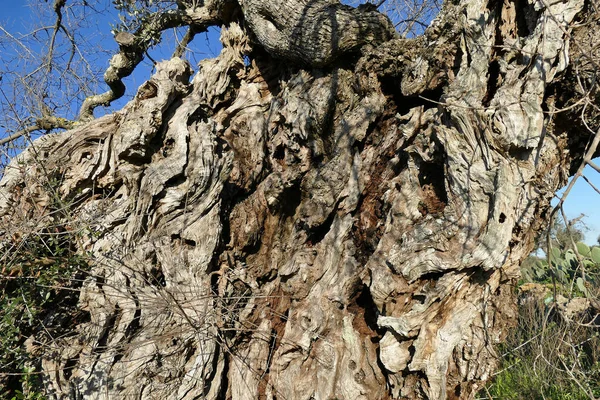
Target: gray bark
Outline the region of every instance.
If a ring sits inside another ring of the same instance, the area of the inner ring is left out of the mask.
[[[384,15],[366,8],[354,8],[340,4],[333,0],[300,0],[279,2],[258,0],[244,0],[240,1],[247,24],[256,35],[258,40],[265,49],[276,56],[302,62],[312,66],[323,66],[329,64],[343,53],[358,49],[367,44],[378,44],[388,40],[394,36],[394,27]]]
[[[319,2],[241,1],[250,35],[235,22],[222,29],[223,52],[216,58],[203,61],[189,84],[190,66],[176,58],[159,64],[155,74],[124,109],[60,134],[44,136],[14,161],[0,183],[0,210],[4,249],[25,229],[19,218],[29,220],[30,229],[68,217],[49,212],[50,197],[42,182],[48,173],[61,178],[55,191],[72,202],[68,215],[78,236],[77,246],[93,263],[76,305],[90,317],[73,328],[72,335],[41,344],[42,368],[52,398],[234,399],[471,399],[496,368],[494,346],[502,340],[514,319],[514,290],[520,261],[531,251],[535,234],[542,228],[553,192],[565,182],[571,163],[581,154],[569,154],[567,135],[556,123],[557,115],[546,113],[549,87],[568,74],[571,24],[584,7],[583,0],[571,0],[545,5],[523,2],[516,11],[513,4],[471,0],[455,5],[448,3],[425,36],[410,40],[390,37],[383,16]],[[280,56],[315,66],[337,61],[328,71],[278,66]],[[365,53],[356,64],[344,61],[348,50]],[[375,30],[362,26],[363,17],[381,22]],[[274,28],[281,34],[273,44],[263,35]],[[521,11],[527,14],[527,33],[516,18]],[[326,21],[344,27],[338,37]],[[301,5],[307,12],[301,15],[290,5]],[[257,55],[247,67],[243,56]],[[263,47],[273,56],[250,51]]]

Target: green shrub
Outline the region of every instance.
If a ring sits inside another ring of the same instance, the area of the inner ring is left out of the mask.
[[[533,295],[522,295],[519,302],[518,325],[510,333],[505,344],[499,347],[498,352],[502,355],[498,372],[487,388],[478,394],[480,399],[527,399],[574,400],[596,398],[600,395],[600,339],[596,311],[589,309],[574,321],[562,315],[556,302],[560,299],[564,302],[577,297],[596,298],[600,284],[600,247],[590,247],[579,241],[573,248],[551,248],[547,258],[530,256],[521,264],[522,279],[519,284],[534,283],[547,293],[544,297]]]
[[[75,308],[78,298],[78,290],[87,269],[86,259],[75,252],[75,234],[65,226],[57,225],[41,229],[36,232],[24,234],[3,243],[4,254],[0,266],[0,308],[2,312],[0,319],[0,391],[1,399],[20,399],[37,400],[43,398],[42,382],[37,372],[40,360],[24,348],[28,338],[34,348],[42,346],[54,338],[66,333],[82,315]]]

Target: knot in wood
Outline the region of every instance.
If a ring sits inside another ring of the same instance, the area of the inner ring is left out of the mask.
[[[138,92],[136,97],[141,100],[143,100],[151,98],[156,97],[158,91],[158,87],[155,83],[151,81],[146,81],[138,90]]]
[[[134,47],[136,41],[136,37],[132,33],[126,32],[119,32],[115,34],[114,38],[118,45],[122,48],[130,48]]]

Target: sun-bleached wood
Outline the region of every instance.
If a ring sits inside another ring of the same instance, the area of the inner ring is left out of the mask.
[[[78,249],[92,258],[91,272],[81,291],[78,307],[89,313],[90,320],[73,327],[73,334],[45,344],[42,369],[53,398],[232,399],[471,399],[495,369],[494,345],[501,341],[515,317],[513,288],[521,261],[530,253],[536,232],[542,229],[552,195],[566,180],[572,159],[564,132],[552,123],[555,116],[547,113],[547,87],[568,74],[570,25],[584,6],[583,0],[567,0],[540,7],[537,2],[506,3],[475,0],[447,4],[424,36],[410,40],[387,35],[385,18],[370,11],[354,11],[331,2],[331,16],[323,1],[240,1],[249,31],[234,22],[222,28],[223,51],[215,58],[202,61],[194,74],[186,61],[176,58],[158,64],[156,73],[124,109],[62,133],[42,137],[12,162],[0,183],[0,213],[3,241],[8,244],[24,212],[32,222],[61,216],[47,214],[50,201],[40,182],[48,171],[61,178],[56,189],[63,198],[73,200],[69,216],[82,234]],[[346,27],[335,52],[324,44],[327,19]],[[371,36],[343,19],[356,12],[380,23]],[[305,23],[292,5],[303,5],[313,16]],[[269,20],[279,31],[274,44],[267,37]],[[517,26],[519,12],[527,13],[527,27]],[[304,23],[310,26],[295,37],[288,28],[302,29]],[[329,65],[326,71],[309,67]]]

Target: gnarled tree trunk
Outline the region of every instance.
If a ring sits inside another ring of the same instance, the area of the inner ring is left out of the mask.
[[[312,399],[471,398],[495,370],[495,347],[514,320],[514,287],[520,261],[531,251],[535,234],[542,229],[553,193],[564,183],[590,133],[572,133],[554,112],[555,88],[574,76],[569,64],[571,26],[577,15],[587,15],[584,0],[569,0],[553,3],[468,0],[447,4],[424,36],[412,39],[393,38],[388,20],[369,9],[353,10],[330,1],[243,0],[237,17],[222,27],[223,50],[218,57],[202,61],[194,75],[186,62],[176,58],[159,64],[156,73],[122,111],[92,121],[67,132],[43,137],[14,161],[0,183],[0,211],[5,249],[23,232],[23,218],[33,227],[67,221],[78,237],[74,245],[90,257],[90,269],[76,306],[87,315],[66,335],[31,347],[42,356],[42,371],[52,397],[96,399]],[[48,187],[69,205],[68,212],[54,212]]]

